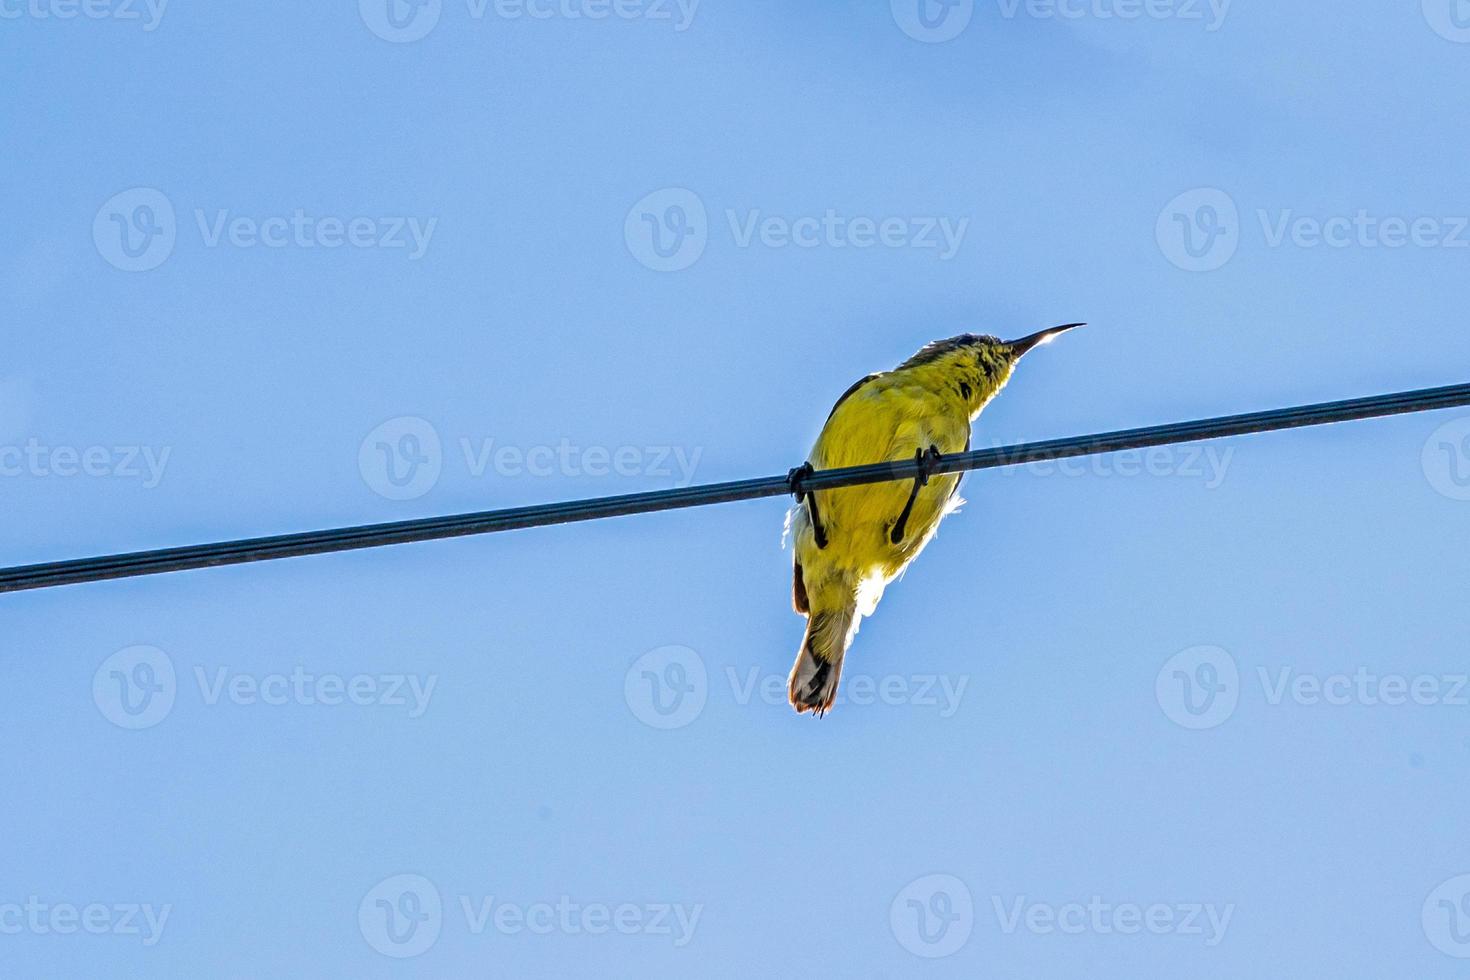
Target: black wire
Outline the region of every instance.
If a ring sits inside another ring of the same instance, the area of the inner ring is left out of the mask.
[[[918,477],[919,463],[909,460],[814,472],[799,478],[778,476],[634,494],[432,518],[317,531],[14,567],[0,569],[0,593],[95,581],[505,531],[786,495],[796,490],[814,491]],[[1437,388],[1064,439],[945,456],[930,471],[938,475],[1036,462],[1470,405],[1470,384]]]

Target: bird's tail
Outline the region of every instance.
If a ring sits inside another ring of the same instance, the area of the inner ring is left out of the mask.
[[[789,699],[798,713],[811,711],[819,717],[832,707],[837,691],[844,656],[856,631],[858,623],[857,601],[854,597],[838,608],[812,612],[809,617],[806,632],[789,679]]]

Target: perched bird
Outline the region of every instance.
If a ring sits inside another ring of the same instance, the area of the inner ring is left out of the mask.
[[[799,496],[786,521],[794,546],[793,606],[809,620],[789,681],[789,698],[795,710],[823,715],[834,703],[844,657],[863,617],[873,613],[887,585],[901,574],[935,534],[941,519],[963,502],[957,495],[960,474],[928,478],[940,456],[970,448],[971,423],[1007,383],[1017,362],[1029,351],[1079,324],[1066,324],[1008,343],[991,336],[967,334],[929,344],[894,370],[873,374],[852,385],[835,404],[806,464],[792,473],[792,483]],[[812,492],[800,492],[800,477],[815,470],[915,459],[922,469],[919,478]]]

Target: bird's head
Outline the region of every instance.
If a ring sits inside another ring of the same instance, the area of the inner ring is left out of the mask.
[[[1017,340],[1005,341],[989,335],[966,334],[929,344],[898,367],[900,371],[909,369],[924,373],[933,373],[937,382],[951,387],[969,406],[972,419],[1004,388],[1017,364],[1027,353],[1049,342],[1062,333],[1084,324],[1072,323],[1046,329]]]

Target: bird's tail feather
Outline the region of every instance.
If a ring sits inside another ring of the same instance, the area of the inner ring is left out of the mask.
[[[798,713],[811,711],[819,717],[832,707],[837,691],[844,656],[858,625],[857,604],[855,598],[840,608],[813,612],[809,617],[806,632],[789,679],[789,699]]]

